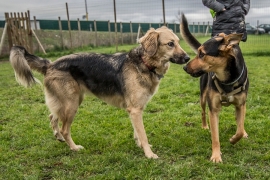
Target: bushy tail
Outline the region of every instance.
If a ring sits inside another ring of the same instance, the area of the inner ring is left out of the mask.
[[[201,45],[201,43],[197,41],[197,39],[193,36],[189,30],[188,23],[186,18],[184,14],[182,12],[181,21],[180,28],[180,32],[182,37],[192,49],[197,55],[197,50]]]
[[[15,75],[17,82],[26,87],[30,87],[36,83],[40,83],[40,81],[35,78],[31,70],[35,70],[40,73],[44,75],[45,75],[49,64],[50,64],[50,61],[33,55],[27,52],[27,51],[24,47],[20,46],[14,46],[11,48],[10,55],[10,62],[15,72]]]

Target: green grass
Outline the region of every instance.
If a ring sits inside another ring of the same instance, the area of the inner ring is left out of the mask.
[[[269,60],[270,53],[269,46],[269,36],[249,36],[248,42],[240,44],[249,70],[250,86],[247,103],[247,111],[245,125],[249,138],[243,139],[235,145],[229,144],[229,139],[236,131],[233,106],[224,107],[220,115],[220,138],[223,162],[219,164],[214,164],[209,161],[211,154],[211,140],[209,131],[201,129],[199,98],[199,88],[198,79],[191,77],[183,71],[181,65],[172,64],[168,73],[162,81],[159,90],[149,103],[144,113],[144,122],[148,137],[154,152],[158,154],[160,158],[156,160],[146,159],[142,150],[138,148],[133,140],[133,131],[130,121],[126,112],[108,105],[93,97],[87,96],[79,109],[72,126],[72,134],[75,142],[84,146],[84,150],[77,152],[70,151],[68,146],[55,140],[49,124],[48,116],[49,112],[44,103],[43,90],[41,86],[35,86],[30,89],[25,89],[15,81],[13,70],[8,62],[0,63],[0,173],[0,179],[127,179],[255,179],[270,179],[270,135],[269,131],[270,127],[269,99],[270,87],[269,71],[270,67]],[[91,51],[111,53],[115,51],[115,47],[103,47],[91,50]],[[181,40],[181,46],[193,56],[191,51]],[[134,46],[118,47],[122,51],[126,51]],[[201,37],[201,43],[208,38]],[[42,80],[42,75],[36,74],[38,78]],[[73,51],[89,51],[85,49]],[[57,57],[48,56],[53,60]]]

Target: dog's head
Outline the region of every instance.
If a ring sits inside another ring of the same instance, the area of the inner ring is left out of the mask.
[[[184,70],[192,76],[194,77],[198,77],[208,72],[213,72],[224,71],[224,70],[227,66],[228,61],[230,61],[232,56],[233,57],[234,57],[236,53],[235,51],[237,51],[233,48],[236,44],[238,47],[238,45],[241,40],[243,34],[231,34],[227,35],[223,33],[220,34],[210,39],[204,43],[198,48],[198,52],[195,58],[189,62],[185,67],[184,65]]]
[[[185,64],[190,59],[186,52],[180,47],[179,43],[179,39],[173,32],[173,31],[164,26],[160,28],[156,29],[150,28],[144,36],[139,39],[139,42],[142,46],[144,50],[144,55],[153,60],[158,61],[155,63],[161,63],[161,61],[167,62],[171,61],[173,63],[181,64]]]

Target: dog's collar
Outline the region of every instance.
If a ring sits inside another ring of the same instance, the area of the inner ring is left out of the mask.
[[[148,68],[149,71],[154,73],[158,78],[159,79],[163,78],[165,76],[157,74],[155,70],[157,68],[153,66],[151,66],[148,64],[147,63],[144,59],[142,55],[141,57],[142,61],[144,65]]]
[[[246,89],[246,85],[248,81],[248,80],[247,76],[246,79],[243,85],[235,89],[228,93],[225,92],[220,86],[218,82],[218,80],[214,74],[212,77],[212,78],[217,89],[221,95],[221,96],[220,100],[223,105],[227,106],[231,104],[234,100],[234,95],[245,90]],[[240,76],[241,77],[243,73],[243,70],[241,74],[238,79],[231,84],[233,84],[239,80]]]
[[[145,66],[150,70],[148,71],[154,71],[155,67],[150,65],[145,61],[143,56],[141,56],[142,61]]]
[[[244,72],[245,66],[243,66],[241,73],[238,77],[239,78],[236,78],[233,82],[227,83],[219,82],[222,84],[227,86],[232,85],[234,85],[242,76]]]

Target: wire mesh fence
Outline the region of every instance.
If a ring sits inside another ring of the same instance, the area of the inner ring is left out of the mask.
[[[31,13],[31,25],[45,50],[80,47],[81,46],[92,46],[115,45],[116,41],[120,44],[131,44],[136,43],[136,39],[147,31],[150,27],[157,28],[165,24],[170,28],[180,37],[179,23],[181,12],[185,13],[189,21],[189,27],[191,32],[196,35],[210,36],[211,31],[212,19],[208,9],[200,1],[194,0],[181,0],[183,1],[173,0],[168,1],[162,0],[139,0],[135,1],[117,0],[113,1],[109,0],[97,1],[92,1],[86,0],[78,2],[67,0],[68,7],[64,3],[58,1],[50,4],[42,5],[36,5],[29,9]],[[263,23],[268,23],[267,17],[263,17],[254,16],[258,13],[251,8],[250,12],[246,18],[246,22],[255,25]],[[261,8],[268,5],[270,6],[270,2],[266,2],[254,4],[250,3],[252,8]],[[8,54],[9,50],[7,46],[7,38],[3,38],[4,40],[1,54]],[[5,20],[0,21],[0,35],[2,35]],[[35,39],[33,38],[35,50],[39,49]],[[115,38],[117,28],[118,37]],[[0,13],[0,19],[4,18]],[[59,19],[61,24],[61,29],[59,26]],[[117,26],[114,25],[116,19]]]

